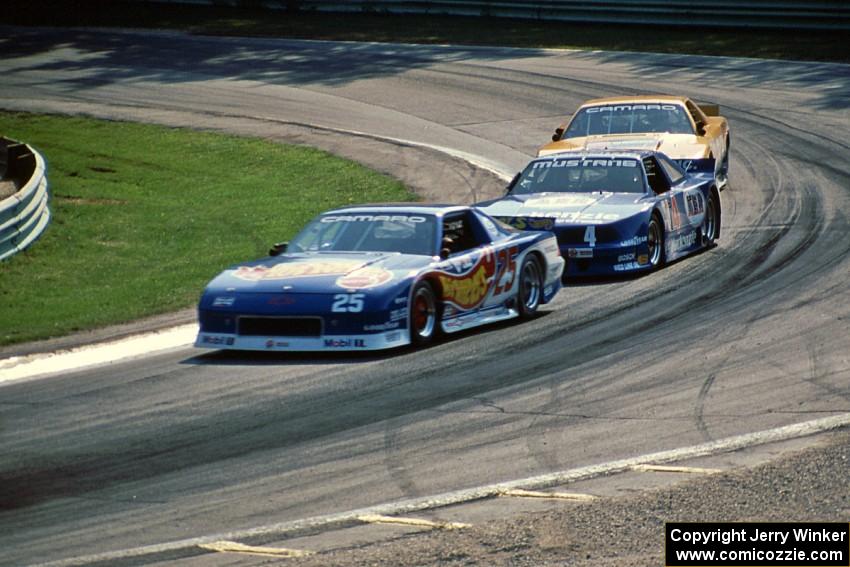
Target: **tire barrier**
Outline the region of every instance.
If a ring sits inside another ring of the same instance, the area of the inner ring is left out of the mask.
[[[850,30],[850,4],[845,0],[704,0],[697,2],[690,0],[346,0],[139,0],[146,1],[242,7],[259,7],[289,10],[402,14],[425,14],[459,16],[485,16],[523,19],[632,24],[721,27],[755,27],[785,29]]]
[[[45,162],[42,156],[26,144],[5,138],[0,138],[0,179],[14,183],[18,190],[12,195],[0,200],[0,260],[4,260],[25,249],[40,237],[49,224],[51,215],[48,205],[49,195]]]

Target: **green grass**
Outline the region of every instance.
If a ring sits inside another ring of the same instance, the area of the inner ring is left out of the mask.
[[[198,131],[89,119],[0,112],[0,134],[27,142],[47,158],[53,222],[41,239],[26,251],[0,264],[0,345],[45,338],[175,310],[195,304],[205,283],[228,264],[264,255],[272,242],[288,239],[313,216],[324,209],[351,203],[410,200],[415,197],[400,183],[351,162],[311,149]]]
[[[254,9],[93,0],[72,3],[73,9],[68,8],[69,0],[29,0],[26,10],[0,11],[0,22],[23,25],[92,26],[180,29],[195,33],[337,40],[419,43],[439,43],[528,47],[551,47],[736,56],[821,61],[850,62],[850,35],[846,31],[743,29],[729,29],[638,25],[574,23],[491,18],[406,15],[402,16],[372,13],[333,14]]]

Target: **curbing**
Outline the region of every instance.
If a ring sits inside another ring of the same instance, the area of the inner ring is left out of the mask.
[[[51,216],[48,205],[49,195],[45,160],[39,153],[27,145],[21,144],[6,138],[0,138],[0,164],[5,166],[4,178],[10,178],[23,185],[18,192],[0,202],[0,260],[5,260],[25,249],[40,237],[49,224]]]

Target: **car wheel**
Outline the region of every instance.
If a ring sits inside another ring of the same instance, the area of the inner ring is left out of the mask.
[[[415,286],[412,295],[409,314],[411,342],[416,345],[427,344],[433,340],[437,332],[437,303],[435,294],[431,285],[426,281],[419,281]]]
[[[534,314],[537,310],[541,302],[543,291],[543,276],[540,264],[536,257],[532,255],[527,255],[522,264],[519,277],[518,304],[520,317],[526,318]]]
[[[702,242],[704,247],[711,247],[718,236],[719,222],[719,209],[714,192],[710,193],[705,212],[705,216],[702,228]]]
[[[666,258],[664,247],[664,229],[663,224],[657,214],[653,214],[649,223],[647,233],[647,242],[649,262],[652,269],[657,269],[664,265]]]

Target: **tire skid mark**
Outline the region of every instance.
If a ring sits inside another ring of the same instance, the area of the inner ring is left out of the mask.
[[[826,376],[824,372],[820,367],[817,348],[817,344],[813,342],[808,342],[807,345],[809,368],[807,375],[804,380],[810,383],[834,397],[840,397],[850,401],[850,388],[841,389],[834,386],[825,380]]]
[[[716,376],[712,373],[705,380],[698,394],[695,414],[697,426],[697,428],[702,435],[704,440],[709,441],[713,440],[706,423],[704,417],[705,402],[711,388],[714,383]]]
[[[529,456],[544,470],[555,470],[562,466],[562,462],[558,457],[558,452],[550,450],[549,435],[553,428],[545,424],[555,423],[550,412],[563,406],[559,386],[561,382],[555,374],[546,381],[546,387],[548,391],[547,400],[543,405],[524,430],[524,437]],[[569,427],[572,420],[560,418],[556,424],[561,428]]]
[[[781,273],[808,250],[817,244],[825,232],[821,212],[823,208],[821,204],[822,200],[818,192],[809,187],[804,188],[801,196],[781,184],[759,219],[748,232],[737,237],[742,240],[753,240],[759,242],[753,250],[740,250],[749,257],[735,269],[735,280],[739,282],[738,289],[729,291],[730,297],[742,292],[746,292],[752,285],[764,285],[768,280]],[[774,212],[776,206],[787,212],[784,223],[771,223],[772,229],[768,231],[762,231],[760,236],[754,228],[765,226],[765,217]],[[787,237],[803,231],[798,241],[790,243],[790,247],[778,256],[776,254],[781,245],[787,244]],[[783,190],[788,196],[783,201],[779,201],[778,196]],[[761,241],[757,236],[768,237]],[[804,201],[809,206],[803,207]]]
[[[414,477],[405,464],[404,458],[400,453],[400,449],[405,445],[400,440],[401,434],[400,430],[402,426],[400,419],[392,419],[384,421],[384,445],[382,453],[385,467],[391,480],[399,490],[403,497],[411,497],[419,495]]]

